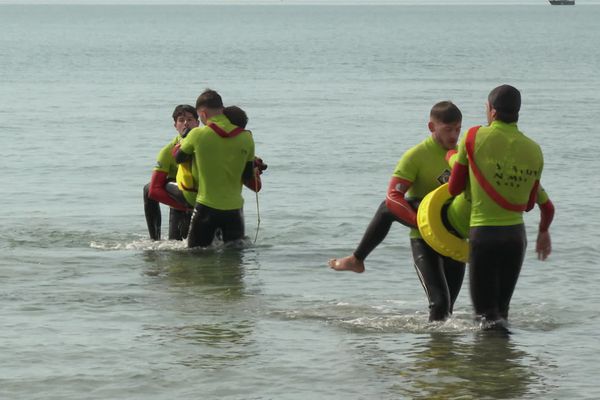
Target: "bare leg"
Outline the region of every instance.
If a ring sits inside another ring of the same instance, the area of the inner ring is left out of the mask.
[[[387,208],[384,200],[378,208],[363,236],[358,246],[352,255],[339,259],[333,259],[329,260],[328,265],[333,269],[337,271],[353,271],[361,274],[365,270],[364,261],[369,254],[382,242],[388,233],[393,222],[396,220],[394,216]]]

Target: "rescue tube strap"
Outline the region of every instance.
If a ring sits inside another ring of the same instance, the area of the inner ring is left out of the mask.
[[[483,175],[476,164],[474,155],[475,137],[480,127],[481,126],[474,126],[468,130],[468,131],[465,143],[470,166],[477,181],[491,199],[503,208],[510,211],[521,212],[525,211],[527,208],[527,204],[519,204],[511,203],[498,192]]]
[[[224,130],[220,127],[214,123],[211,123],[207,126],[210,128],[216,133],[220,136],[224,138],[232,138],[238,135],[246,129],[239,127],[234,128],[232,131],[228,132]]]

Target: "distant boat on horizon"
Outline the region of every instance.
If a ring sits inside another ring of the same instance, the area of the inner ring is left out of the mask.
[[[553,5],[575,5],[575,0],[549,0],[550,4]]]

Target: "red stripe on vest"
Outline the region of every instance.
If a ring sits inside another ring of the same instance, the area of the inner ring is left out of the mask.
[[[214,123],[211,123],[207,126],[210,128],[216,133],[220,136],[224,138],[230,138],[234,137],[238,135],[245,130],[243,129],[245,128],[238,127],[234,128],[231,132],[227,132]]]
[[[474,126],[468,131],[465,143],[470,166],[477,181],[491,199],[503,208],[510,211],[521,212],[526,210],[528,204],[515,204],[510,202],[506,199],[488,182],[479,169],[475,162],[474,153],[475,137],[480,126]]]

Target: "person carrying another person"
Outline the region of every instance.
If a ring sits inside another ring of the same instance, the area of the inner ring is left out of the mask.
[[[428,124],[431,135],[421,142],[404,153],[398,162],[388,186],[387,197],[380,205],[354,253],[344,258],[329,260],[329,266],[336,271],[353,271],[361,274],[365,269],[364,260],[384,239],[395,220],[411,228],[410,239],[414,265],[429,302],[429,321],[438,321],[447,319],[452,313],[455,301],[460,291],[465,271],[465,263],[442,255],[433,250],[422,238],[417,228],[416,213],[420,200],[430,192],[446,182],[450,175],[450,168],[446,159],[447,151],[455,148],[461,130],[462,114],[456,105],[449,101],[442,101],[432,107]]]
[[[520,273],[526,249],[526,236],[522,212],[529,211],[535,204],[543,167],[543,155],[539,145],[519,131],[517,124],[521,103],[521,93],[511,85],[500,85],[489,93],[486,105],[486,114],[489,126],[470,128],[460,143],[456,162],[453,167],[448,189],[451,195],[457,196],[467,188],[471,203],[469,241],[470,291],[476,319],[483,329],[507,330],[510,301]],[[550,237],[548,229],[554,213],[554,207],[549,200],[539,205],[542,213],[536,249],[541,260],[550,253]]]
[[[149,184],[145,185],[143,190],[144,208],[145,216],[150,237],[154,240],[161,240],[161,214],[159,202],[170,206],[168,240],[183,240],[187,235],[191,213],[182,196],[178,196],[173,190],[178,168],[177,164],[172,154],[172,150],[189,131],[199,125],[196,109],[190,105],[177,105],[172,114],[177,135],[159,151],[154,169]]]
[[[198,188],[199,178],[193,158],[190,158],[189,160],[179,164],[176,177],[176,183],[169,182],[167,186],[167,190],[174,197],[178,199],[185,198],[186,205],[190,208],[195,207]],[[223,113],[232,124],[245,129],[248,122],[248,117],[244,110],[237,106],[228,106],[223,109]],[[244,181],[245,185],[253,185],[250,189],[256,192],[260,191],[262,185],[260,176],[268,167],[261,158],[255,157],[255,163],[256,171],[259,176],[257,179]]]
[[[254,143],[251,132],[233,124],[223,113],[224,108],[221,96],[215,90],[207,89],[197,98],[196,109],[204,126],[193,129],[180,144],[172,150],[178,163],[183,163],[192,158],[198,175],[198,189],[188,235],[188,247],[205,247],[211,245],[216,230],[221,229],[223,241],[228,242],[242,239],[245,233],[243,211],[242,183],[256,191],[261,189],[259,174],[260,168],[255,166]]]

